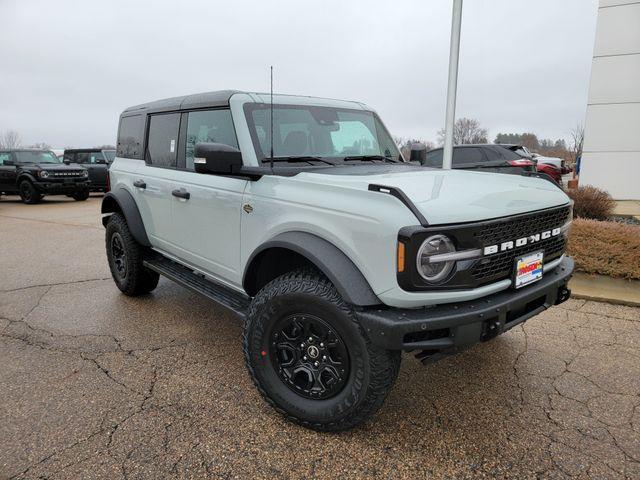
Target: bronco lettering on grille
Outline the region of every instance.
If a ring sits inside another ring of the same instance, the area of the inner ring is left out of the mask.
[[[484,247],[483,255],[489,255],[513,249],[514,248],[531,244],[559,235],[561,232],[561,228],[554,228],[554,229],[534,234],[511,241],[503,242],[500,244],[492,245]]]

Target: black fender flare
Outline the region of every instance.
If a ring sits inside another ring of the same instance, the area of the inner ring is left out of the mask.
[[[138,208],[134,198],[129,191],[123,188],[108,192],[103,198],[101,208],[101,213],[103,214],[102,223],[106,227],[110,214],[121,211],[125,218],[130,231],[137,242],[144,246],[151,246]]]
[[[243,286],[246,286],[247,277],[252,269],[254,260],[263,252],[271,248],[282,248],[290,250],[304,257],[315,266],[331,281],[345,301],[358,306],[365,306],[378,305],[382,303],[373,291],[365,277],[351,259],[332,243],[316,235],[305,232],[294,231],[280,234],[258,247],[251,255],[247,261],[243,275]]]
[[[31,182],[32,184],[36,184],[39,182],[38,181],[34,174],[30,172],[24,171],[20,172],[19,172],[16,178],[16,186],[19,186],[20,184],[23,180],[27,180]]]

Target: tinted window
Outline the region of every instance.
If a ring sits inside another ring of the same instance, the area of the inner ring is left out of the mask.
[[[63,160],[70,162],[70,163],[74,163],[75,161],[75,153],[68,152],[64,152],[63,158],[65,159]]]
[[[90,155],[88,152],[77,152],[75,155],[75,163],[81,164],[85,164],[89,163],[89,159]]]
[[[90,164],[102,164],[106,163],[104,158],[102,152],[90,152],[89,154],[89,158],[88,160]]]
[[[425,166],[437,168],[441,168],[443,160],[443,152],[442,148],[437,150],[433,150],[427,153],[426,156]]]
[[[142,142],[144,131],[144,120],[146,118],[142,115],[135,115],[121,118],[118,135],[117,150],[118,157],[142,159]]]
[[[500,150],[492,148],[486,148],[485,147],[484,152],[489,162],[497,161],[501,161],[505,159],[500,155]],[[507,150],[505,149],[501,149],[505,151]]]
[[[186,140],[185,144],[186,148],[185,157],[187,170],[193,170],[193,163],[194,151],[196,143],[203,142],[221,143],[238,148],[238,146],[230,110],[212,110],[210,111],[204,111],[190,112],[188,115]]]
[[[496,154],[499,155],[501,160],[517,160],[521,159],[525,152],[519,149],[516,151],[503,147],[495,147]]]
[[[461,165],[466,164],[481,163],[486,161],[482,154],[481,150],[478,148],[470,148],[454,148],[453,155],[453,166]]]
[[[146,161],[153,166],[176,167],[178,133],[180,121],[180,113],[174,113],[172,114],[151,115],[149,122],[149,131],[147,147]]]
[[[51,151],[19,151],[14,153],[18,162],[21,163],[61,163],[60,159]]]

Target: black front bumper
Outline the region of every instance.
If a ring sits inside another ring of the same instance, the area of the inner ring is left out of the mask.
[[[475,300],[454,304],[447,304],[417,309],[376,308],[359,311],[356,314],[369,339],[376,345],[387,349],[398,350],[423,350],[419,356],[424,360],[436,358],[462,350],[478,342],[489,340],[545,310],[551,306],[566,301],[571,293],[567,285],[574,268],[574,260],[566,256],[554,270],[545,274],[541,280],[519,290],[510,289]]]
[[[85,191],[90,188],[91,184],[90,180],[61,181],[50,181],[34,182],[34,186],[40,193],[53,195],[60,194],[70,194]]]

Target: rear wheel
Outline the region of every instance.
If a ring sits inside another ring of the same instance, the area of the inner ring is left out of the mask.
[[[155,289],[159,280],[159,274],[143,266],[143,257],[145,248],[134,239],[128,228],[125,218],[120,213],[113,213],[109,219],[106,229],[106,246],[108,262],[114,281],[120,290],[127,295],[134,296],[145,294]]]
[[[35,204],[41,201],[43,195],[38,192],[31,182],[27,180],[23,180],[19,185],[19,193],[22,200],[25,204]]]
[[[265,399],[279,412],[291,421],[316,430],[333,431],[349,429],[363,422],[378,410],[392,387],[400,366],[400,352],[387,350],[374,346],[363,334],[350,305],[344,302],[328,279],[313,270],[297,270],[277,278],[262,289],[252,301],[244,332],[244,345],[245,361],[254,382]]]

